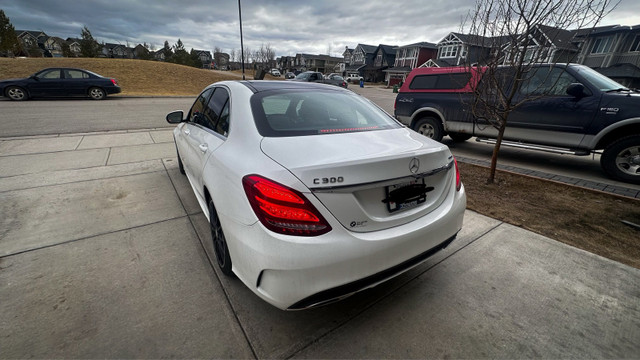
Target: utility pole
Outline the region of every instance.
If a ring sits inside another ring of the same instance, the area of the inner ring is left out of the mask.
[[[241,8],[241,4],[240,0],[238,0],[239,18],[240,31],[241,51],[242,75],[242,79],[245,80],[245,75],[244,56],[244,49],[243,42],[242,25]]]

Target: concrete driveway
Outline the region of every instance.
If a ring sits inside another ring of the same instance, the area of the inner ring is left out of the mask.
[[[398,278],[333,305],[301,312],[283,312],[262,301],[235,278],[224,277],[214,265],[207,223],[184,176],[178,172],[171,132],[165,129],[79,134],[0,140],[0,358],[405,358],[533,358],[637,358],[640,353],[640,271],[467,210],[463,230],[450,247]]]

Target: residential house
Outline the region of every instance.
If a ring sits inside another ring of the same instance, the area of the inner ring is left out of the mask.
[[[198,56],[198,57],[202,64],[202,68],[210,69],[212,68],[212,64],[213,58],[210,51],[194,49],[193,51],[195,51]]]
[[[364,77],[367,82],[371,80],[364,76],[364,67],[368,64],[372,64],[373,62],[374,54],[378,48],[375,46],[363,44],[358,44],[354,50],[351,59],[349,66],[345,66],[345,74],[357,74],[360,76]]]
[[[77,57],[81,56],[81,48],[80,43],[81,45],[81,39],[75,38],[67,38],[66,41],[69,46],[70,50],[70,51],[73,55],[73,56]]]
[[[230,55],[226,53],[220,52],[214,52],[214,60],[215,68],[219,70],[230,70],[229,66],[230,60]]]
[[[632,26],[625,26],[615,25],[613,26],[607,26],[586,30],[582,30],[576,33],[576,38],[583,39],[582,48],[578,58],[577,62],[590,67],[626,86],[633,88],[640,88],[640,25]]]
[[[560,63],[575,62],[580,50],[574,40],[575,36],[575,32],[543,25],[535,25],[531,33],[513,37],[503,37],[504,64],[508,64],[517,61],[516,55],[521,54],[526,41],[527,48],[524,54],[524,59],[525,63],[533,62],[538,63]],[[519,51],[511,51],[517,46]]]
[[[385,80],[389,87],[404,81],[411,70],[422,66],[428,61],[437,57],[438,48],[435,44],[427,42],[421,42],[402,46],[395,48],[396,52],[395,60],[393,66],[382,71],[386,73]]]
[[[46,57],[63,57],[64,55],[63,51],[63,47],[66,43],[66,41],[58,37],[46,37],[46,39],[43,43],[44,48]]]
[[[296,56],[281,56],[283,57],[276,58],[276,67],[283,73],[296,71],[295,65],[296,61]]]
[[[164,51],[161,49],[159,50],[154,52],[150,52],[151,57],[153,60],[160,61],[164,61],[166,60]]]
[[[343,62],[342,62],[339,70],[342,75],[344,76],[348,75],[346,73],[346,69],[350,64],[351,66],[351,61],[353,54],[354,49],[351,49],[347,46],[346,48],[345,46],[345,50],[342,55],[343,55]]]
[[[134,47],[132,52],[135,59],[142,59],[147,60],[152,58],[150,50],[142,44],[139,44]]]
[[[118,44],[109,43],[105,43],[102,47],[102,51],[99,55],[100,57],[115,58],[126,58],[130,59],[134,57],[133,54],[133,49],[124,45]]]
[[[384,71],[393,65],[395,61],[396,51],[397,46],[386,45],[380,44],[373,53],[373,61],[360,70],[364,72],[363,77],[371,82],[380,82],[386,79]]]
[[[48,38],[47,34],[41,31],[21,30],[15,30],[16,35],[19,41],[22,50],[16,55],[20,56],[37,57],[45,57],[44,41]]]

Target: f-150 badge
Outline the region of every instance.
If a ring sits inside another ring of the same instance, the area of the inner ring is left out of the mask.
[[[619,110],[619,108],[606,108],[604,107],[600,109],[600,111],[604,111],[606,115],[607,114],[616,115]]]

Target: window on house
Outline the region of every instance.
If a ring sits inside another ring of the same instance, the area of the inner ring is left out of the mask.
[[[603,37],[599,38],[596,38],[591,52],[593,54],[598,54],[611,52],[610,51],[612,41],[612,37]]]
[[[444,46],[440,48],[440,58],[454,58],[457,56],[458,50],[458,45],[447,45],[449,46]]]
[[[629,51],[632,52],[639,52],[640,50],[640,35],[636,35],[634,40]]]

